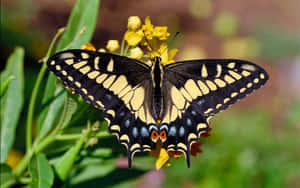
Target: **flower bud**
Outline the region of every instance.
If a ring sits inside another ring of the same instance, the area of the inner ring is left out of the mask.
[[[106,46],[106,47],[110,52],[114,52],[118,50],[119,50],[120,46],[118,40],[109,40]]]
[[[141,26],[141,19],[137,16],[130,16],[128,19],[128,29],[134,30],[134,31],[140,28]]]
[[[143,56],[143,50],[142,52],[141,48],[137,47],[133,48],[130,50],[130,57],[133,59],[137,59],[138,60],[142,58]]]

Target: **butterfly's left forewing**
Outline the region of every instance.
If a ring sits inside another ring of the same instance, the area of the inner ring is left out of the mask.
[[[163,106],[162,124],[164,124],[169,128],[168,133],[168,139],[164,143],[164,147],[168,150],[176,150],[181,151],[185,154],[189,166],[189,156],[191,144],[197,141],[203,131],[208,131],[208,118],[229,106],[261,86],[267,81],[268,77],[267,73],[260,67],[250,62],[239,60],[215,60],[200,60],[180,62],[166,66],[164,72],[164,86],[163,90],[164,96]]]
[[[109,123],[109,131],[118,137],[119,141],[126,146],[128,150],[129,166],[131,165],[131,159],[136,151],[149,151],[155,147],[149,136],[149,126],[152,125],[156,126],[156,123],[149,111],[152,95],[152,89],[150,69],[148,66],[132,59],[116,55],[84,50],[68,50],[56,54],[47,61],[47,65],[50,70],[64,82],[68,87],[72,89],[84,99],[96,107],[104,110],[104,117]]]

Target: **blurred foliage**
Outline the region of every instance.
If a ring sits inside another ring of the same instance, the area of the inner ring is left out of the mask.
[[[299,35],[295,35],[289,34],[285,32],[277,26],[268,25],[268,26],[259,26],[255,34],[257,38],[261,43],[262,47],[262,54],[264,54],[264,57],[268,57],[274,59],[278,58],[294,56],[300,53],[300,39]]]
[[[238,22],[237,17],[230,13],[226,12],[219,14],[218,16],[214,22],[213,25],[213,31],[217,36],[222,37],[230,37],[235,36],[238,30]]]
[[[222,47],[222,56],[226,58],[230,58],[230,57],[234,56],[234,58],[247,59],[253,59],[259,56],[261,52],[261,46],[259,42],[255,39],[250,37],[236,37],[234,38],[226,39],[223,44]]]
[[[296,186],[286,186],[292,178],[294,184],[299,186],[300,168],[299,158],[300,154],[299,148],[300,140],[296,138],[298,134],[295,127],[291,128],[286,127],[282,127],[279,131],[275,131],[272,126],[273,122],[271,116],[267,113],[256,108],[252,108],[244,111],[231,111],[218,116],[211,124],[213,128],[210,139],[199,139],[204,142],[203,149],[203,153],[199,160],[193,160],[191,169],[187,170],[185,165],[182,159],[177,161],[172,162],[173,167],[166,169],[167,173],[165,187],[183,187],[186,183],[200,187],[212,187],[216,188],[229,187],[298,187]],[[298,112],[298,108],[294,113]],[[300,120],[298,115],[298,122]]]
[[[191,0],[189,5],[190,13],[195,17],[199,19],[204,19],[210,17],[213,12],[213,4],[211,0]]]

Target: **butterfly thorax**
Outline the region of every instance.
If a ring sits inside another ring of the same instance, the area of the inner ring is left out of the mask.
[[[154,102],[155,113],[156,117],[160,117],[161,113],[162,105],[162,88],[163,72],[163,68],[161,64],[161,58],[159,57],[155,57],[153,60],[152,73],[151,71],[152,76],[152,80],[154,89],[154,99],[153,104]]]

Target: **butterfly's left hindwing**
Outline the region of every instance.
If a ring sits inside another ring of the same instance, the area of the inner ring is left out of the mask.
[[[97,52],[84,50],[68,50],[56,54],[47,61],[48,68],[66,84],[70,88],[82,96],[82,98],[96,107],[104,110],[104,116],[109,123],[109,131],[118,137],[119,141],[126,146],[128,150],[129,166],[131,165],[131,158],[136,151],[148,151],[154,148],[154,144],[149,137],[149,125],[152,124],[156,127],[156,123],[148,109],[152,97],[151,76],[149,67],[135,60],[124,57],[111,54]]]
[[[238,60],[210,60],[200,60],[179,62],[166,66],[164,70],[164,86],[163,90],[164,96],[162,118],[162,124],[168,126],[168,139],[163,143],[166,150],[177,150],[181,151],[185,154],[189,166],[189,157],[191,144],[199,139],[200,134],[209,129],[208,122],[208,118],[220,111],[225,109],[229,106],[261,86],[268,80],[268,75],[262,68],[250,62]]]

